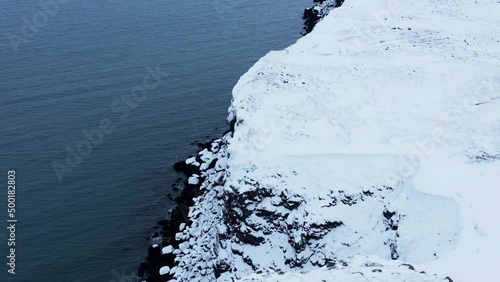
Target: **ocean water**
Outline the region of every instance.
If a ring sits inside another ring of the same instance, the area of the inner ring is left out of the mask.
[[[155,222],[163,217],[173,204],[172,199],[178,192],[172,191],[171,184],[179,177],[171,167],[173,163],[195,152],[196,148],[191,142],[220,136],[227,127],[225,121],[233,87],[241,75],[257,60],[271,50],[284,48],[300,38],[302,10],[313,1],[215,0],[193,1],[151,0],[145,1],[123,0],[66,0],[16,1],[0,0],[0,281],[76,281],[125,281],[136,272],[140,262],[145,256]],[[16,275],[7,274],[7,172],[16,169]],[[85,133],[95,142],[89,143]]]

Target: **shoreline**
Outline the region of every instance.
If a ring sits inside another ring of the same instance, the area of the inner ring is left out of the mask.
[[[224,132],[222,137],[205,142],[194,142],[200,149],[194,156],[190,156],[185,160],[177,162],[173,165],[175,171],[184,175],[183,180],[183,188],[180,195],[174,199],[176,203],[175,207],[170,210],[165,219],[159,220],[155,228],[160,229],[151,238],[160,240],[161,244],[153,244],[148,247],[148,254],[146,258],[140,265],[138,271],[138,281],[157,282],[164,282],[174,278],[173,273],[165,273],[165,268],[163,276],[159,273],[162,267],[167,267],[169,272],[179,265],[175,260],[178,254],[176,252],[186,240],[179,236],[186,226],[192,225],[189,214],[196,202],[196,198],[203,195],[203,185],[206,181],[208,177],[215,173],[219,173],[219,180],[224,181],[220,178],[225,174],[226,167],[217,161],[224,159],[216,154],[224,155],[223,151],[227,146],[227,140],[231,138],[234,132],[236,119],[228,119],[229,128]],[[220,162],[225,164],[225,160]],[[218,183],[223,185],[223,181]],[[218,272],[215,268],[214,272]]]
[[[138,271],[138,276],[141,281],[155,282],[166,281],[173,279],[173,275],[160,275],[160,269],[165,266],[171,269],[179,265],[175,261],[176,254],[169,252],[162,252],[163,248],[170,246],[174,249],[178,249],[180,244],[185,241],[175,236],[182,231],[184,225],[191,225],[192,221],[188,218],[190,209],[195,203],[195,198],[203,195],[201,186],[205,181],[207,177],[202,175],[207,171],[216,167],[218,159],[214,157],[210,158],[203,158],[204,153],[217,154],[221,148],[225,139],[233,134],[235,120],[229,122],[229,129],[224,132],[222,138],[217,139],[213,139],[207,142],[195,142],[200,149],[195,156],[190,157],[183,161],[176,162],[173,166],[175,171],[184,175],[183,182],[183,188],[180,195],[174,199],[177,205],[165,216],[169,219],[163,219],[156,222],[159,229],[158,237],[152,239],[160,239],[162,246],[155,244],[151,245],[148,249],[148,256],[141,264]],[[219,172],[222,171],[220,167]]]
[[[213,176],[213,168],[218,175],[216,184],[222,188],[227,167],[216,167],[218,160],[223,160],[224,165],[228,156],[223,157],[219,155],[225,155],[228,144],[234,133],[237,120],[231,105],[229,109],[229,114],[227,121],[229,128],[223,133],[221,138],[215,138],[206,142],[194,142],[199,148],[198,152],[182,161],[174,163],[173,167],[176,172],[181,173],[184,177],[177,179],[173,186],[182,180],[183,188],[180,195],[174,199],[176,205],[168,213],[165,219],[159,220],[154,228],[156,232],[150,238],[160,242],[154,243],[148,247],[147,256],[140,264],[138,271],[138,281],[145,282],[164,282],[172,280],[177,271],[182,271],[175,259],[180,254],[175,252],[183,248],[182,244],[187,242],[186,238],[182,238],[182,231],[193,223],[189,213],[193,211],[192,207],[196,205],[196,199],[200,196],[204,196],[203,185],[207,183],[207,179]],[[303,14],[304,26],[304,36],[311,32],[316,24],[327,15],[330,10],[342,6],[343,0],[338,5],[336,0],[315,0],[313,6],[306,7]],[[250,244],[260,239],[242,231],[239,235],[241,240]],[[216,265],[213,271],[216,279],[224,272],[230,269],[222,265]],[[226,214],[225,219],[230,220]],[[222,197],[222,189],[219,194]]]

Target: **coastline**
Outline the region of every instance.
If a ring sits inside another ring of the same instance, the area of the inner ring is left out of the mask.
[[[386,260],[376,263],[383,273],[391,260],[396,264],[393,275],[403,275],[407,281],[419,281],[425,273],[405,273],[416,268],[440,274],[424,281],[467,281],[467,275],[452,266],[466,265],[467,257],[474,256],[484,263],[473,268],[482,271],[487,265],[487,257],[468,252],[480,246],[486,254],[498,249],[498,244],[481,242],[472,227],[477,219],[494,235],[495,229],[485,223],[485,214],[463,208],[492,204],[469,195],[472,182],[482,183],[488,194],[495,195],[492,185],[500,179],[494,173],[498,168],[494,135],[496,122],[493,92],[479,93],[478,88],[485,86],[449,74],[458,69],[474,78],[479,74],[469,71],[468,57],[482,66],[476,70],[485,77],[499,69],[487,60],[499,60],[490,42],[494,35],[475,31],[475,37],[452,28],[474,4],[464,1],[450,8],[444,4],[415,3],[396,9],[392,6],[379,6],[361,1],[354,1],[348,5],[352,12],[343,12],[336,18],[331,17],[308,37],[281,51],[269,53],[252,67],[235,86],[229,118],[231,130],[221,138],[207,143],[197,156],[175,166],[188,176],[185,204],[193,204],[193,209],[177,212],[187,225],[181,223],[169,235],[173,246],[151,248],[151,259],[176,256],[178,265],[173,264],[163,269],[164,276],[182,281],[212,281],[221,276],[224,280],[241,279],[254,272],[260,280],[263,268],[281,274],[299,268],[302,272],[313,271],[319,267],[339,269],[336,265],[353,266],[352,272],[376,259],[362,257],[374,254]],[[472,98],[479,101],[474,105],[467,103],[468,108],[484,105],[481,112],[469,110],[462,114],[473,118],[456,126],[455,121],[441,118],[441,114],[456,106],[456,99],[467,101]],[[452,181],[455,189],[447,190],[447,184],[436,180],[443,174],[454,178],[440,167],[452,167],[469,178],[458,177]],[[429,128],[458,128],[429,140]],[[488,141],[469,137],[466,133],[479,128]],[[475,9],[490,17],[494,13],[477,4]],[[449,18],[449,22],[438,28],[431,23]],[[477,165],[483,169],[488,178],[476,175]],[[339,26],[339,22],[352,24],[346,30]],[[480,18],[482,26],[494,27]],[[415,141],[425,147],[413,149]],[[414,58],[425,58],[426,66]],[[329,42],[328,36],[334,34],[337,38]],[[457,197],[457,191],[470,197]],[[493,76],[493,90],[498,84]],[[491,275],[491,267],[483,276]],[[447,84],[436,88],[444,80]],[[203,197],[191,198],[202,193]],[[471,164],[468,159],[478,160]]]
[[[192,226],[192,220],[196,212],[193,208],[201,198],[207,197],[205,194],[207,187],[206,182],[207,178],[215,178],[218,185],[223,184],[225,170],[224,161],[226,157],[224,149],[227,145],[227,139],[231,138],[232,132],[232,125],[222,138],[209,141],[205,143],[197,143],[202,150],[194,156],[174,164],[174,168],[176,171],[184,174],[186,178],[183,184],[184,187],[179,197],[175,199],[177,203],[176,207],[172,209],[167,219],[158,221],[158,225],[162,227],[159,236],[161,244],[154,244],[148,248],[148,254],[146,261],[142,262],[139,268],[138,275],[139,279],[147,279],[147,281],[168,281],[174,277],[170,270],[177,269],[177,264],[174,259],[179,255],[179,250],[185,246],[187,239],[183,236],[179,236],[186,226]],[[162,267],[166,267],[162,271],[164,275],[159,274]],[[216,191],[212,189],[211,192]]]
[[[187,238],[177,235],[183,231],[185,226],[191,226],[190,216],[196,216],[198,211],[192,212],[192,207],[197,204],[196,197],[206,197],[204,189],[214,183],[207,184],[207,178],[214,178],[212,170],[216,168],[218,160],[227,160],[226,152],[228,143],[234,134],[236,119],[234,111],[230,105],[227,121],[229,128],[224,132],[222,137],[205,142],[195,142],[200,149],[196,154],[174,164],[173,167],[175,171],[182,174],[185,178],[179,178],[176,182],[182,181],[182,187],[181,195],[175,199],[177,205],[170,210],[165,219],[159,220],[156,226],[159,230],[152,235],[151,239],[159,241],[149,246],[146,258],[140,265],[138,271],[138,281],[157,282],[169,281],[175,278],[175,273],[180,270],[175,259],[179,253],[174,253]],[[330,10],[341,6],[343,1],[339,4],[334,0],[315,1],[315,5],[304,8],[303,18],[304,24],[304,35],[310,33],[318,22],[327,15]],[[226,172],[225,161],[217,167],[216,183],[221,188],[224,184],[224,176]],[[216,279],[220,277],[220,273],[227,270],[224,265],[220,265],[213,270]],[[223,201],[221,189],[218,189],[219,201]],[[164,274],[160,274],[162,266]],[[205,158],[204,154],[211,154]],[[230,220],[226,214],[226,220]],[[168,274],[164,271],[168,268]]]

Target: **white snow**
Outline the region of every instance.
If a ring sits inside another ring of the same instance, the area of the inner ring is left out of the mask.
[[[170,271],[170,267],[166,266],[162,267],[161,267],[159,271],[159,274],[162,275],[168,274]]]
[[[196,161],[196,157],[193,157],[186,159],[185,163],[189,165],[200,166],[200,163]]]
[[[392,262],[384,261],[376,257],[355,257],[353,260],[348,262],[348,265],[344,266],[340,264],[330,268],[319,268],[306,273],[289,272],[281,274],[271,271],[260,274],[253,274],[241,280],[247,282],[251,281],[268,282],[317,282],[326,281],[357,282],[362,281],[385,282],[393,281],[402,282],[444,282],[444,279],[431,274],[421,273],[411,265]]]
[[[225,137],[216,153],[205,150],[200,153],[202,171],[215,158],[220,159],[220,166],[227,166],[224,175],[214,169],[201,174],[208,179],[201,184],[206,194],[198,199],[189,213],[194,222],[180,235],[197,239],[182,244],[178,260],[184,271],[175,271],[178,281],[207,281],[197,271],[197,265],[209,272],[214,264],[223,261],[238,271],[223,272],[220,281],[252,275],[255,271],[244,259],[266,273],[276,268],[302,281],[320,281],[309,277],[324,277],[328,281],[360,281],[354,272],[362,272],[367,281],[436,281],[449,276],[455,281],[493,281],[496,276],[496,264],[500,248],[500,227],[498,223],[500,185],[500,2],[489,0],[346,0],[342,7],[334,10],[317,25],[315,30],[285,50],[269,53],[243,75],[234,89],[230,116],[237,120],[233,138]],[[242,243],[233,236],[219,238],[227,232],[222,215],[224,204],[220,199],[221,192],[239,194],[258,188],[269,188],[275,195],[247,206],[251,214],[240,230],[265,239],[259,246]],[[342,221],[341,226],[326,231],[317,238],[305,239],[314,225]],[[359,266],[372,260],[375,255],[382,266],[382,277]],[[329,261],[348,260],[348,267],[340,269],[319,268]],[[436,276],[399,270],[403,261]],[[282,216],[283,220],[270,221],[252,211],[263,210]],[[290,210],[279,205],[283,197],[299,203],[297,208]],[[398,261],[391,263],[391,245],[397,250]],[[301,261],[301,267],[292,269],[286,260]],[[258,281],[282,281],[270,274]],[[396,213],[389,221],[383,214],[385,210]],[[294,248],[291,244],[306,242],[303,249]],[[215,179],[225,179],[223,190]],[[397,230],[390,229],[392,219],[397,225]]]
[[[183,253],[184,252],[189,248],[189,242],[184,242],[180,244],[179,245],[179,251],[180,249]]]
[[[195,174],[193,175],[192,176],[188,178],[188,184],[195,185],[197,185],[199,182],[199,176]]]
[[[173,246],[169,245],[169,246],[162,248],[162,254],[168,254],[172,253],[174,249]]]

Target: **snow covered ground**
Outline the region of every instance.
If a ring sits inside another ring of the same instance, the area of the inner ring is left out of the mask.
[[[312,32],[285,50],[269,53],[244,74],[234,89],[230,116],[237,119],[233,137],[227,135],[218,143],[216,153],[203,152],[205,165],[217,158],[218,166],[188,180],[195,185],[202,177],[205,196],[198,198],[190,213],[193,223],[178,234],[187,241],[178,252],[179,267],[170,270],[181,281],[227,281],[233,278],[262,281],[439,281],[449,277],[455,281],[493,281],[496,276],[496,265],[500,252],[500,227],[498,223],[500,182],[500,1],[484,0],[379,0],[349,0],[324,18]],[[383,272],[379,273],[364,265],[376,260]],[[406,270],[402,263],[409,263],[425,273]],[[343,261],[346,267],[333,267]]]
[[[411,265],[392,262],[384,261],[376,257],[371,257],[359,256],[350,261],[333,267],[316,269],[306,273],[289,272],[283,273],[269,272],[265,273],[253,274],[241,280],[248,282],[252,281],[267,282],[274,282],[278,281],[289,282],[331,281],[354,282],[364,281],[383,282],[393,281],[402,282],[441,282],[450,280],[440,278],[435,275],[420,271]]]

